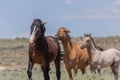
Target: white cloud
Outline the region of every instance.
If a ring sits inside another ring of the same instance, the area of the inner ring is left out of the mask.
[[[74,14],[76,15],[72,14],[71,15],[67,14],[59,17],[62,19],[107,19],[111,18],[109,19],[116,18],[120,18],[120,0],[116,0],[111,3],[106,4],[108,5],[101,6],[101,8],[97,8],[96,10],[96,8],[86,9],[82,9],[80,13],[78,14]],[[66,3],[68,4],[72,4],[74,3],[72,2],[76,0],[65,0]]]
[[[112,15],[108,14],[110,15],[106,14],[96,14],[92,15],[71,15],[67,16],[69,15],[59,17],[63,19],[69,19],[67,20],[74,19],[72,20],[79,19],[107,19],[111,18],[109,19],[114,18],[120,18],[120,16],[116,15]]]
[[[116,6],[120,5],[120,0],[116,0],[112,5],[112,6]]]
[[[110,5],[105,6],[105,8],[109,8],[116,7],[120,6],[120,0],[118,0],[114,1],[115,2],[108,4]]]
[[[112,13],[119,14],[120,12],[120,0],[115,0],[114,2],[109,4],[110,5],[105,6],[104,9]]]
[[[87,10],[82,10],[81,13],[86,14],[92,14],[97,12],[98,11],[94,9],[91,9]]]
[[[115,9],[111,9],[111,12],[114,13],[118,13],[119,11],[120,10],[113,8]]]
[[[73,1],[75,0],[65,0],[65,3],[69,4],[73,4]]]

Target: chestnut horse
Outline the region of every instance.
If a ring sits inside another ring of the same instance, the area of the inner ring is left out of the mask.
[[[49,76],[50,64],[51,61],[54,61],[56,69],[56,72],[57,80],[60,80],[61,71],[60,70],[60,47],[57,39],[51,36],[46,37],[44,33],[45,33],[45,29],[46,30],[44,25],[46,24],[39,19],[34,19],[34,20],[31,26],[30,38],[29,43],[29,58],[28,69],[27,73],[29,78],[29,80],[32,80],[32,69],[35,63],[40,64],[41,64],[41,68],[43,72],[44,78],[44,80],[50,80]]]
[[[71,42],[71,39],[69,35],[68,34],[70,31],[67,29],[63,27],[61,28],[59,28],[56,35],[61,42],[62,40],[62,42],[64,49],[64,61],[66,68],[67,71],[69,76],[69,80],[73,80],[71,69],[72,70],[73,68],[74,72],[75,76],[74,74],[76,80],[77,78],[77,72],[79,68],[82,72],[83,75],[85,73],[85,69],[88,65],[88,59],[89,57],[87,52],[87,48],[82,50],[82,48],[81,50],[79,46],[82,44],[77,44],[73,42]]]
[[[83,43],[82,41],[81,49],[87,48],[88,50],[89,55],[90,57],[90,61],[91,65],[89,66],[92,66],[93,69],[97,69],[98,73],[101,74],[101,68],[109,67],[110,66],[112,71],[114,75],[115,80],[118,80],[118,72],[120,61],[120,51],[118,51],[118,50],[113,48],[102,51],[101,51],[97,49],[96,48],[92,40],[91,34],[86,34],[88,35],[84,34]]]

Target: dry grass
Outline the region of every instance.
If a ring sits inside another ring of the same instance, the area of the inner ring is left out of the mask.
[[[18,38],[13,40],[7,39],[0,39],[0,80],[28,80],[27,74],[26,73],[27,69],[28,57],[28,40],[23,38],[24,39],[20,39]],[[111,48],[113,47],[119,50],[120,50],[120,37],[118,36],[114,36],[116,37],[109,37],[95,38],[95,41],[97,45],[105,49]],[[98,75],[94,75],[90,73],[89,66],[87,69],[87,73],[83,76],[82,76],[80,71],[79,70],[78,77],[81,80],[99,80],[100,76]],[[34,69],[33,70],[33,79],[36,80],[43,80],[43,78],[41,70],[39,65],[35,65]],[[112,73],[110,69],[111,68],[104,68],[106,69],[102,69],[103,80],[113,80],[114,78]],[[61,66],[62,76],[61,80],[67,80],[69,79],[64,65],[62,61],[61,62]],[[51,65],[50,76],[51,80],[56,80],[54,64],[52,62]],[[73,41],[78,42],[76,43],[80,42],[80,39],[79,38],[74,38]],[[119,73],[119,80],[120,78],[120,71]],[[1,68],[6,68],[4,69]]]

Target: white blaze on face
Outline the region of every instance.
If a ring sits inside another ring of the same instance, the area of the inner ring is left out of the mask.
[[[30,37],[29,43],[30,41],[31,45],[33,43],[35,38],[36,30],[37,27],[35,26]]]

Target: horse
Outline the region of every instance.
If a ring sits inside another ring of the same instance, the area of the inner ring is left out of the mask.
[[[81,45],[79,44],[77,44],[71,41],[71,39],[68,33],[70,33],[70,30],[69,30],[64,27],[60,27],[62,28],[59,28],[56,34],[57,38],[62,42],[64,50],[64,63],[69,76],[69,80],[73,80],[72,70],[71,72],[72,68],[74,71],[74,76],[76,80],[77,78],[77,72],[79,68],[82,72],[83,75],[85,73],[85,69],[88,65],[88,61],[89,57],[87,52],[87,48],[82,50],[79,46]]]
[[[91,39],[94,45],[95,45],[96,49],[100,50],[100,51],[104,51],[104,49],[96,45],[94,39],[91,37]],[[94,72],[96,74],[96,69],[93,69],[93,66],[90,66],[90,69],[92,73]],[[90,62],[89,63],[91,65]],[[87,50],[88,50],[88,49]],[[89,57],[90,57],[90,56]],[[89,58],[90,59],[90,58]]]
[[[81,49],[87,48],[88,50],[88,54],[90,57],[89,61],[90,63],[90,67],[91,65],[93,69],[97,69],[98,72],[101,76],[101,68],[109,67],[110,65],[113,75],[114,73],[114,76],[115,80],[118,80],[118,72],[120,60],[120,52],[116,49],[113,48],[102,51],[101,51],[97,49],[96,48],[92,40],[91,34],[84,34],[83,43],[82,41]]]
[[[53,60],[54,61],[56,69],[56,72],[57,80],[60,80],[61,75],[60,66],[60,46],[57,39],[55,37],[51,36],[45,36],[45,32],[46,30],[45,25],[46,23],[41,21],[41,19],[34,19],[32,24],[31,27],[30,35],[29,44],[29,57],[28,68],[27,72],[29,80],[32,80],[32,70],[35,63],[39,64],[41,65],[42,73],[43,71],[44,80],[50,80],[49,73],[50,68],[50,64]]]

